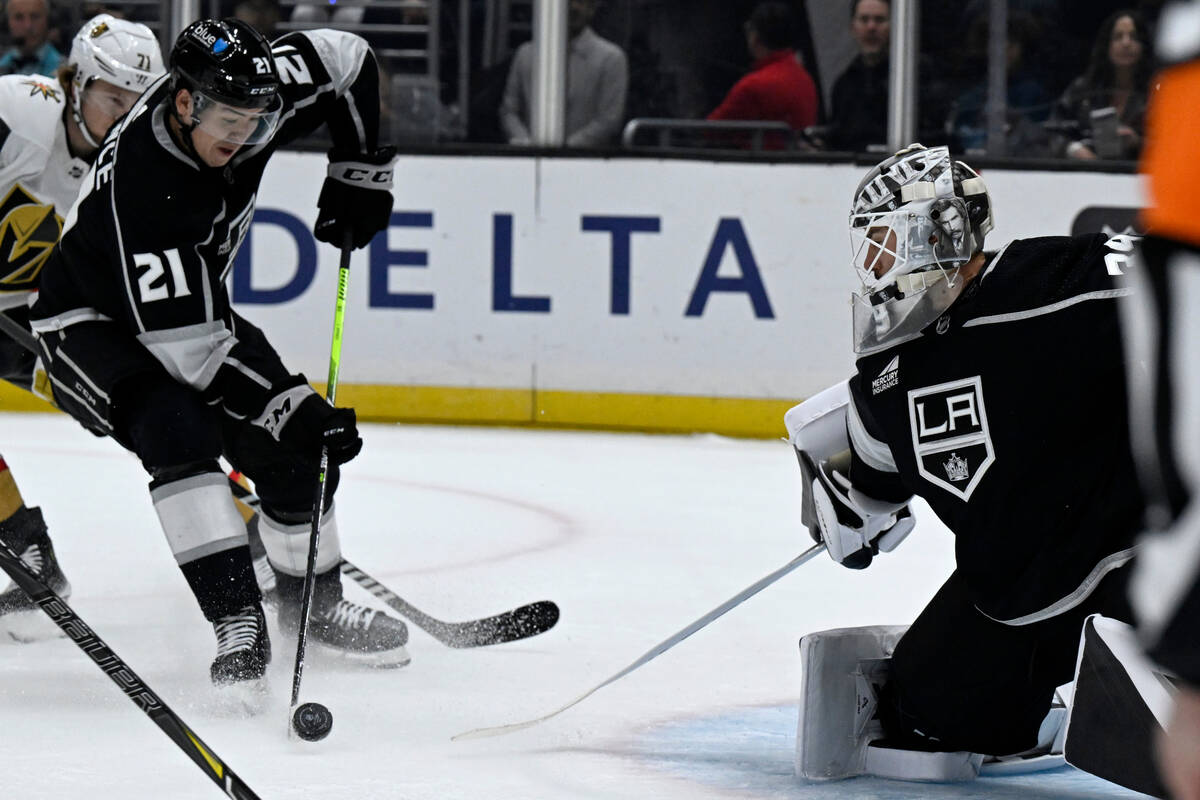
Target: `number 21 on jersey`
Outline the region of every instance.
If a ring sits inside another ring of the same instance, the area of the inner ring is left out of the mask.
[[[190,295],[182,262],[178,249],[173,248],[163,253],[171,272],[171,287],[163,280],[165,272],[162,257],[156,253],[138,253],[133,256],[135,267],[147,269],[139,275],[138,282],[140,300],[143,304],[174,297],[181,297]]]

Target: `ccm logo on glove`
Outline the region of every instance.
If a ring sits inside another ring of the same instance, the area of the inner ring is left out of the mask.
[[[392,168],[382,169],[369,168],[365,165],[343,165],[330,165],[330,177],[352,184],[380,184],[379,188],[391,188],[392,184],[393,172]],[[340,167],[339,174],[334,174],[334,166]]]

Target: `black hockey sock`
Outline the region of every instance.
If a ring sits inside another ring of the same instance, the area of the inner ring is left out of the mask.
[[[340,569],[336,566],[324,572],[316,574],[312,609],[325,609],[341,600],[343,595]],[[304,578],[287,575],[276,572],[279,599],[284,606],[298,609],[302,602]]]
[[[233,613],[247,606],[261,602],[261,596],[251,561],[249,547],[244,545],[199,558],[179,566],[194,594],[206,619],[213,621]]]

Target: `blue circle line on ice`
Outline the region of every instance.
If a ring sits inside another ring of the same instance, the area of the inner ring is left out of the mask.
[[[676,717],[637,728],[627,749],[620,752],[657,771],[746,798],[800,798],[810,800],[869,798],[873,800],[918,800],[926,798],[1004,798],[1012,800],[1065,800],[1069,798],[1139,798],[1146,797],[1068,766],[1026,774],[983,777],[967,783],[916,783],[865,777],[829,782],[806,781],[795,777],[794,766],[799,701],[768,705],[714,709],[706,713]]]

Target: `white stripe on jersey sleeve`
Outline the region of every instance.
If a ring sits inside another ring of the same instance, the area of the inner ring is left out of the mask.
[[[301,32],[311,43],[329,75],[336,95],[347,103],[361,147],[367,139],[364,127],[353,96],[348,90],[360,73],[369,48],[368,43],[361,37],[347,32],[328,29],[320,29]]]
[[[368,44],[362,37],[351,33],[329,29],[319,29],[308,31],[302,31],[302,35],[309,40],[329,75],[335,92],[339,96],[344,94],[357,78],[369,48]]]
[[[855,453],[870,467],[881,472],[897,473],[898,469],[889,446],[884,442],[874,438],[866,429],[858,413],[855,403],[851,397],[851,401],[848,405],[847,424],[850,442]]]

